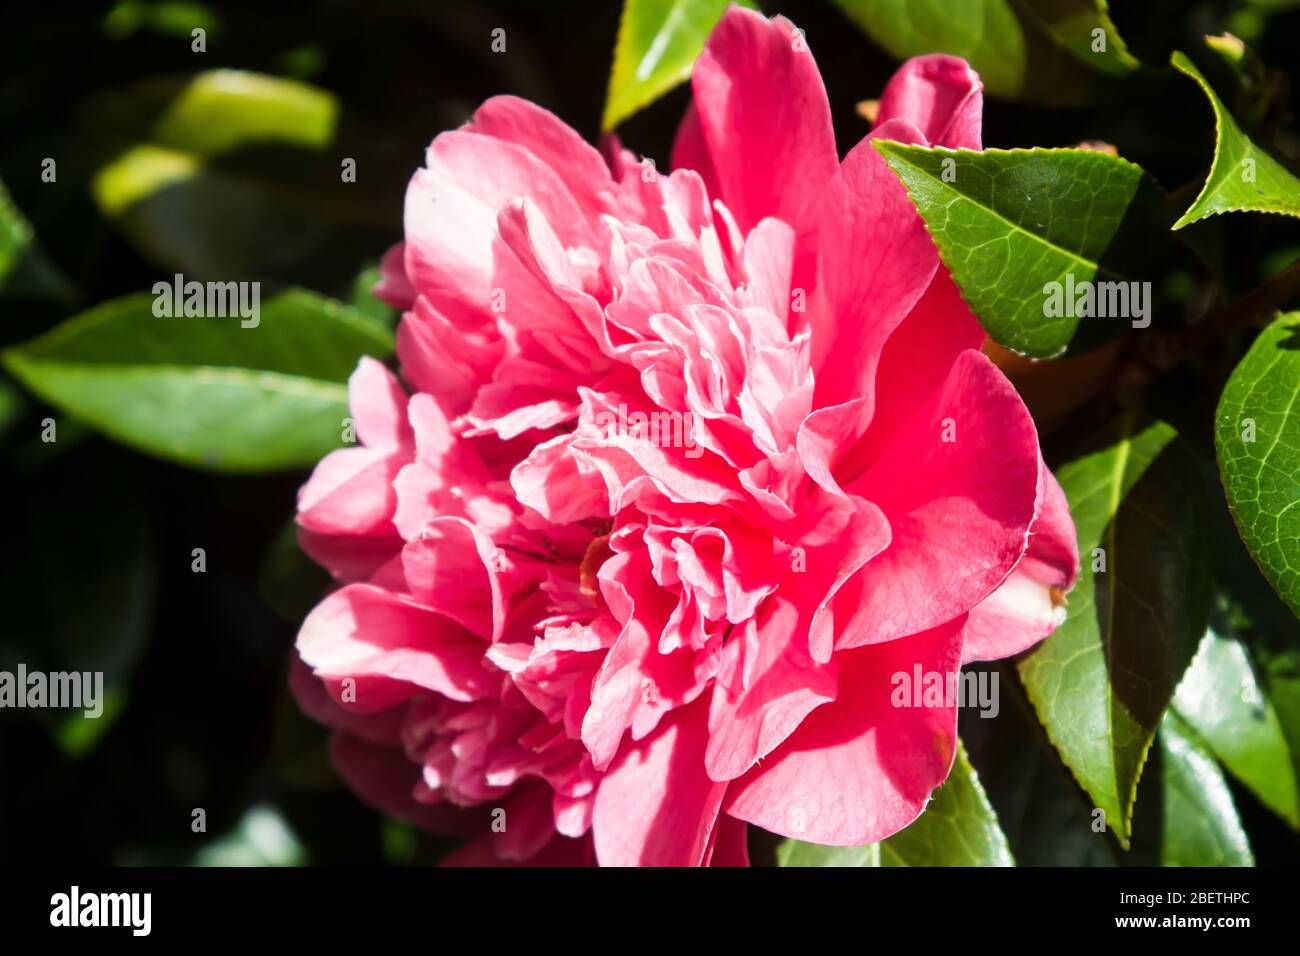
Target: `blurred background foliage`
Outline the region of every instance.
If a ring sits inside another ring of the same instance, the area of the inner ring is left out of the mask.
[[[664,164],[687,97],[681,70],[640,90],[617,58],[619,3],[396,0],[214,3],[121,0],[111,3],[9,5],[0,18],[0,348],[31,339],[80,311],[172,278],[261,280],[264,301],[295,286],[341,302],[293,300],[323,324],[326,313],[387,343],[396,317],[369,294],[379,256],[401,235],[402,194],[431,137],[466,120],[485,97],[507,91],[549,107],[591,141],[613,124],[627,146]],[[238,429],[172,461],[139,454],[0,376],[0,467],[7,498],[0,666],[105,671],[110,698],[103,719],[89,722],[59,711],[0,711],[0,863],[58,859],[97,864],[430,863],[443,848],[435,840],[371,812],[341,785],[327,763],[324,732],[296,710],[285,680],[296,623],[327,584],[299,555],[287,523],[310,458],[242,469],[221,458],[221,442],[249,441]],[[1283,0],[1114,0],[1110,14],[1126,45],[1093,77],[1070,68],[1070,39],[1016,19],[1030,0],[1001,3],[1007,31],[1025,30],[1015,58],[977,45],[963,15],[981,2],[915,0],[950,33],[943,46],[972,57],[990,84],[984,135],[987,146],[1069,146],[1088,139],[1109,142],[1190,203],[1214,152],[1214,129],[1203,91],[1165,65],[1174,49],[1201,49],[1201,36],[1230,29],[1257,52],[1260,64],[1236,78],[1233,109],[1294,165],[1300,145],[1287,131],[1300,35],[1300,4]],[[963,720],[962,734],[1019,863],[1105,863],[1158,861],[1159,845],[1126,853],[1088,827],[1087,805],[1021,700],[1005,700],[998,720]],[[1300,728],[1300,665],[1295,621],[1251,563],[1225,514],[1207,428],[1217,398],[1173,374],[1150,399],[1167,421],[1188,426],[1212,508],[1215,632],[1244,640],[1287,728]],[[900,57],[932,42],[888,21],[867,36],[852,27],[899,3],[760,0],[765,14],[784,13],[803,29],[825,79],[842,152],[870,129],[859,104],[878,95]],[[1163,272],[1161,294],[1190,321],[1300,256],[1300,222],[1256,215],[1195,224],[1189,248]],[[1300,861],[1295,832],[1235,775],[1225,779],[1260,864]],[[1053,390],[1029,376],[1021,385],[1043,423],[1051,425]],[[1156,834],[1167,803],[1138,799]],[[129,362],[133,335],[123,323],[112,344]],[[1005,697],[1018,693],[1013,667],[1002,665]],[[42,420],[57,419],[57,442],[42,442]],[[343,160],[356,160],[356,183],[341,182]],[[206,811],[206,833],[191,831],[194,809]],[[205,549],[206,572],[192,571],[193,549]],[[611,65],[621,90],[605,104]],[[206,50],[193,50],[193,28],[206,31]],[[505,29],[505,52],[492,50],[495,29]],[[56,181],[42,179],[47,158],[56,160]],[[355,361],[345,342],[333,359]]]

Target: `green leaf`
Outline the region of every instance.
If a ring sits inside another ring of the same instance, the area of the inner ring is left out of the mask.
[[[288,290],[262,305],[257,325],[244,328],[239,317],[156,317],[153,297],[142,294],[108,302],[70,320],[40,338],[4,351],[2,360],[12,374],[47,401],[85,420],[107,435],[141,450],[192,466],[235,472],[261,471],[310,465],[341,442],[342,420],[348,416],[346,380],[364,354],[383,358],[392,351],[392,337],[351,309],[303,290]]]
[[[32,227],[14,204],[4,184],[0,181],[0,294],[29,298],[51,299],[65,304],[74,300],[75,294],[67,281],[39,250]]]
[[[157,143],[204,156],[218,155],[250,144],[282,142],[313,149],[325,149],[333,139],[338,119],[339,106],[331,93],[299,81],[235,70],[217,70],[197,75],[157,120],[154,133]]]
[[[80,711],[61,717],[53,729],[54,738],[60,750],[66,755],[74,759],[79,759],[91,753],[114,726],[127,707],[128,693],[122,687],[104,687],[100,717],[92,719],[88,718]]]
[[[964,57],[979,72],[989,94],[1050,105],[1079,105],[1088,101],[1096,90],[1098,76],[1123,76],[1138,66],[1108,16],[1106,0],[889,0],[835,0],[836,4],[879,44],[900,60],[924,53],[944,52]]]
[[[143,29],[148,29],[161,35],[190,39],[195,28],[203,28],[211,38],[221,30],[219,21],[208,5],[190,0],[157,0],[151,3],[146,0],[118,0],[104,18],[103,25],[106,35],[112,40],[122,40]]]
[[[1254,857],[1225,779],[1213,757],[1193,731],[1171,710],[1166,714],[1159,731],[1159,750],[1141,788],[1133,862],[1143,865],[1178,866],[1254,866]]]
[[[1183,53],[1177,51],[1172,57],[1173,65],[1198,83],[1209,99],[1215,115],[1217,137],[1214,158],[1203,188],[1191,206],[1173,226],[1175,230],[1205,218],[1227,212],[1255,212],[1283,214],[1300,217],[1300,180],[1276,160],[1247,137],[1201,73]]]
[[[1013,866],[1014,862],[993,809],[961,742],[948,780],[938,788],[920,817],[908,827],[878,844],[861,847],[831,847],[786,840],[778,849],[778,860],[782,866]]]
[[[610,129],[687,79],[711,31],[728,6],[731,0],[626,0],[620,24],[603,117],[603,129]],[[750,1],[742,0],[741,6],[754,7]]]
[[[1300,616],[1300,484],[1300,408],[1296,407],[1300,388],[1300,312],[1280,316],[1257,339],[1231,375],[1219,402],[1216,418],[1216,450],[1228,504],[1241,537],[1259,568],[1293,612]]]
[[[343,122],[337,101],[329,92],[299,81],[233,70],[200,73],[178,88],[174,82],[154,81],[103,94],[95,103],[94,117],[120,147],[96,171],[91,188],[98,207],[149,261],[192,278],[224,280],[273,276],[303,282],[312,275],[349,274],[358,258],[379,247],[378,235],[391,233],[410,162],[403,156],[400,163],[381,137]],[[140,116],[157,118],[142,125]]]
[[[919,819],[908,827],[880,844],[881,863],[886,866],[1013,866],[1014,862],[994,811],[960,741],[950,777],[936,792]]]
[[[1294,828],[1300,829],[1300,798],[1292,756],[1278,716],[1263,689],[1243,645],[1239,641],[1218,635],[1212,626],[1174,695],[1173,709],[1229,771]]]
[[[1198,482],[1195,458],[1169,425],[1127,413],[1055,472],[1072,506],[1082,564],[1081,578],[1069,596],[1067,619],[1050,637],[1018,662],[1019,673],[1039,718],[1066,765],[1095,802],[1121,845],[1128,846],[1136,787],[1148,751],[1164,713],[1207,625],[1209,585],[1203,492]]]
[[[1002,345],[1033,357],[1050,357],[1095,346],[1130,326],[1150,321],[1150,286],[1102,286],[1098,284],[1137,281],[1147,275],[1153,245],[1148,236],[1163,233],[1163,199],[1159,189],[1139,166],[1097,151],[1071,149],[947,150],[877,140],[876,145],[907,188],[964,297],[991,336]],[[1144,295],[1145,319],[1137,318],[1137,293]],[[1079,295],[1096,282],[1091,307]]]
[[[350,299],[350,304],[363,315],[374,320],[385,329],[391,330],[396,326],[399,311],[378,298],[373,291],[381,277],[380,265],[368,266],[358,273],[353,282]]]
[[[1000,826],[1018,866],[1114,866],[1121,851],[1104,829],[1104,821],[1059,757],[1024,692],[1012,660],[980,665],[998,676],[1000,708],[996,716],[962,720],[960,730],[962,739],[980,775],[981,783],[997,813]]]
[[[153,127],[153,142],[129,151],[98,174],[94,186],[95,198],[106,215],[116,215],[158,188],[200,172],[205,160],[249,145],[279,143],[320,150],[333,140],[339,109],[333,95],[302,82],[235,70],[217,70],[197,75],[168,105]]]
[[[1291,778],[1300,781],[1300,639],[1294,628],[1290,631],[1271,638],[1256,634],[1250,644],[1252,658],[1256,663],[1264,697],[1276,714],[1287,742],[1291,760]],[[1286,775],[1285,769],[1277,769],[1278,775]]]
[[[0,182],[0,288],[2,288],[31,244],[33,239],[31,227],[13,203],[6,188]]]
[[[826,846],[786,839],[777,847],[777,863],[783,867],[881,867],[880,843],[857,847]]]

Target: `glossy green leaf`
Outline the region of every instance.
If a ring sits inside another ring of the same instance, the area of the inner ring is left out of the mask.
[[[907,828],[879,843],[861,847],[832,847],[785,840],[778,850],[778,860],[782,866],[1013,866],[1014,862],[997,818],[963,747],[960,742],[950,777],[938,788],[921,816]]]
[[[1083,573],[1068,599],[1067,619],[1049,638],[1017,662],[1030,701],[1062,759],[1105,815],[1109,830],[1127,847],[1138,778],[1158,726],[1207,625],[1209,588],[1203,492],[1198,482],[1194,457],[1169,425],[1127,413],[1055,472],[1069,500],[1077,531]]]
[[[1170,709],[1161,725],[1158,737],[1159,744],[1139,792],[1133,858],[1125,861],[1142,865],[1211,867],[1255,865],[1253,854],[1226,781],[1212,754],[1189,726]]]
[[[1013,866],[1014,862],[995,813],[961,743],[948,780],[937,790],[920,818],[911,825],[880,844],[881,864],[887,866]]]
[[[960,734],[994,810],[1018,866],[1114,866],[1122,851],[1105,830],[1105,821],[1063,762],[1048,738],[1021,685],[1013,660],[980,666],[998,675],[1000,708],[994,718],[976,717],[968,710],[960,724]]]
[[[899,60],[926,53],[944,52],[964,57],[980,73],[989,94],[1053,105],[1077,105],[1088,101],[1102,75],[1123,76],[1138,66],[1110,20],[1105,0],[927,0],[835,0],[836,4],[870,36]]]
[[[604,129],[610,129],[689,78],[693,65],[703,48],[710,32],[729,4],[731,0],[625,0],[615,50],[603,118]],[[742,6],[754,6],[749,1]]]
[[[342,441],[342,420],[348,416],[346,381],[362,355],[385,356],[392,350],[392,336],[349,308],[304,291],[291,290],[262,303],[257,324],[246,328],[239,317],[157,317],[151,295],[137,295],[108,302],[75,318],[35,340],[4,351],[2,360],[11,373],[45,400],[85,420],[104,433],[141,450],[193,466],[240,473],[310,465]]]
[[[1257,339],[1232,374],[1222,394],[1216,416],[1216,450],[1227,501],[1237,527],[1254,561],[1293,612],[1300,613],[1300,403],[1300,312],[1279,316]]]
[[[1218,635],[1212,627],[1203,640],[1200,649],[1175,692],[1173,709],[1222,763],[1234,775],[1294,828],[1300,829],[1300,792],[1288,743],[1272,703],[1267,698],[1246,651],[1239,641]]]
[[[1283,214],[1300,217],[1300,180],[1280,163],[1248,138],[1204,77],[1184,54],[1177,52],[1172,57],[1173,65],[1198,83],[1209,99],[1215,115],[1216,129],[1216,148],[1209,174],[1199,195],[1173,227],[1177,229],[1205,218],[1227,212],[1255,212]]]
[[[1251,556],[1230,515],[1226,493],[1215,468],[1211,464],[1210,487],[1221,496],[1223,505],[1212,510],[1214,537],[1214,573],[1222,598],[1214,623],[1218,633],[1239,639],[1245,647],[1267,706],[1275,713],[1290,755],[1291,769],[1275,768],[1276,775],[1300,781],[1300,620],[1284,602]]]
[[[1256,635],[1249,645],[1261,684],[1263,695],[1277,716],[1279,724],[1286,739],[1291,759],[1291,778],[1300,782],[1300,633],[1293,627],[1290,632],[1283,632],[1275,637],[1262,639]],[[1276,772],[1282,776],[1287,776],[1286,770],[1279,768]]]
[[[1130,285],[1149,278],[1150,235],[1162,233],[1162,193],[1138,165],[1100,152],[1074,149],[951,150],[880,141],[876,145],[907,188],[964,297],[988,332],[1002,345],[1033,357],[1050,357],[1091,347],[1132,326],[1144,327],[1151,319],[1150,286]]]

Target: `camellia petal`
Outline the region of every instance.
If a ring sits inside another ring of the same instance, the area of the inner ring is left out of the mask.
[[[876,130],[897,118],[911,122],[922,132],[928,145],[979,150],[981,146],[981,122],[983,102],[983,85],[975,71],[961,58],[943,54],[917,56],[903,64],[890,81],[881,97]]]
[[[962,618],[925,633],[836,655],[839,663],[839,690],[835,701],[813,710],[800,726],[771,756],[731,786],[724,811],[778,834],[820,844],[847,846],[873,843],[908,825],[919,815],[934,788],[944,781],[955,755],[957,709],[954,695],[944,692],[953,685],[961,664]],[[900,702],[904,679],[908,693]],[[938,694],[925,695],[937,685]]]
[[[721,199],[733,213],[740,228],[747,231],[767,216],[774,216],[794,226],[798,234],[807,231],[818,199],[835,171],[837,159],[828,101],[817,67],[801,33],[784,17],[767,20],[755,12],[732,6],[717,25],[694,68],[692,79],[695,108]],[[680,158],[690,158],[685,146]]]

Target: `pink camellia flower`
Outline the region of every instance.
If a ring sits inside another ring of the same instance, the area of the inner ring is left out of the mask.
[[[303,622],[293,683],[303,707],[335,728],[333,759],[363,799],[433,829],[472,836],[449,862],[743,865],[746,823],[812,842],[850,846],[879,840],[910,824],[953,764],[957,714],[951,694],[922,707],[894,706],[899,675],[956,675],[963,663],[1021,652],[1051,632],[1078,569],[1074,531],[1062,491],[1042,463],[1035,426],[1014,389],[980,350],[983,339],[903,189],[869,141],[873,138],[980,149],[981,82],[961,59],[932,55],[906,62],[884,91],[875,131],[839,161],[823,85],[813,59],[790,22],[730,8],[693,69],[693,99],[666,175],[612,143],[604,157],[548,112],[510,96],[488,100],[465,127],[437,136],[406,194],[405,241],[386,257],[380,293],[405,311],[397,336],[402,382],[376,361],[364,360],[349,384],[359,444],[327,456],[299,495],[302,546],[342,583]]]

